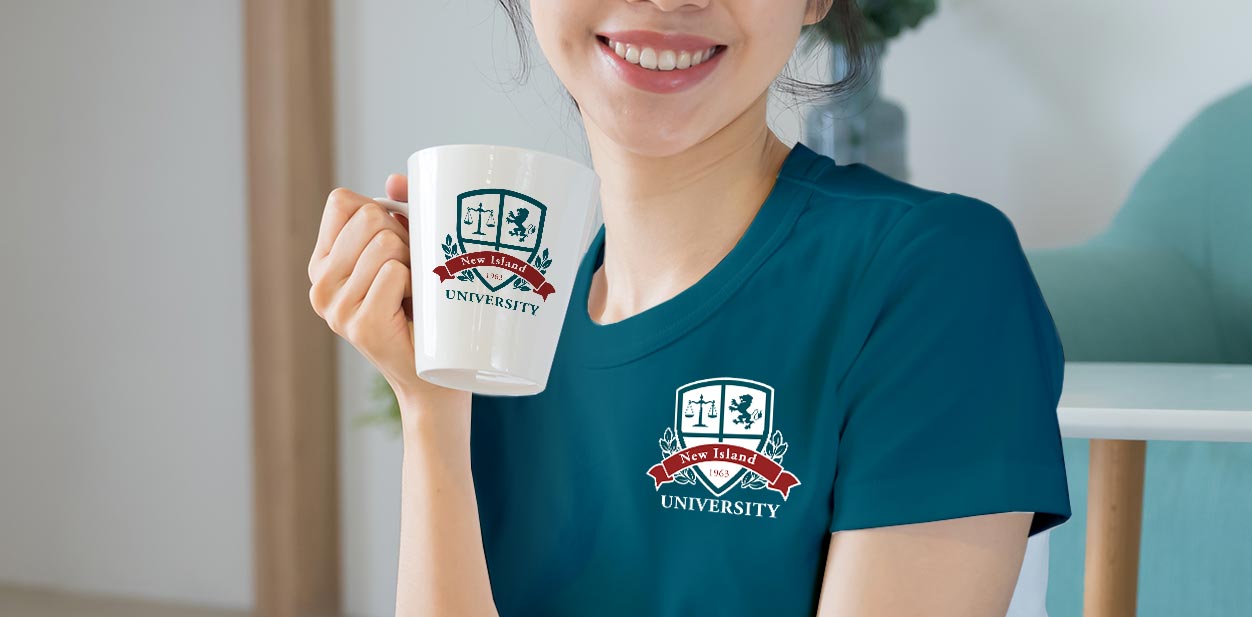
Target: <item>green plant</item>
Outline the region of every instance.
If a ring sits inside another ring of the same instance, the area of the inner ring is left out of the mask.
[[[885,42],[897,36],[906,29],[915,28],[926,18],[937,10],[937,0],[857,0],[857,4],[865,21],[865,43],[872,44]],[[826,18],[818,23],[802,27],[804,33],[812,32],[817,36],[807,35],[807,47],[811,49],[820,39],[835,44],[841,44],[843,40],[832,10]]]
[[[398,401],[389,383],[382,374],[376,372],[373,376],[371,399],[376,406],[372,411],[357,416],[354,420],[354,425],[359,427],[376,424],[386,426],[395,434],[399,434],[401,423],[401,413]]]

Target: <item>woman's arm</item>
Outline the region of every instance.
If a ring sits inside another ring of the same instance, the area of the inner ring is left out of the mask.
[[[930,617],[1004,617],[1008,609],[1026,549],[1027,533],[1034,513],[1012,512],[974,516],[930,522],[835,532],[831,537],[818,612],[818,617],[883,617],[903,615],[926,615]]]
[[[465,391],[448,390],[419,396],[399,396],[403,418],[402,509],[396,611],[397,617],[417,617],[451,615],[479,617],[497,615],[490,587],[470,466],[470,428],[471,394]]]

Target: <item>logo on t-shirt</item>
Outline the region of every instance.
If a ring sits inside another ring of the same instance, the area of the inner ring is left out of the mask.
[[[491,292],[499,292],[507,287],[523,292],[532,291],[545,301],[555,289],[544,277],[552,262],[547,248],[541,246],[547,207],[529,196],[507,189],[475,189],[457,195],[457,227],[455,240],[448,233],[442,245],[445,263],[433,269],[441,283],[454,279],[467,282],[477,282]],[[540,305],[491,294],[449,289],[444,290],[448,299],[492,304],[535,314]]]
[[[665,483],[702,484],[713,496],[720,497],[734,489],[775,491],[785,500],[793,487],[801,482],[781,465],[788,446],[780,432],[774,428],[774,389],[770,385],[748,379],[720,377],[691,382],[677,388],[673,426],[665,429],[659,442],[663,460],[647,470],[659,492]],[[779,505],[775,504],[665,495],[662,499],[662,507],[773,517]]]

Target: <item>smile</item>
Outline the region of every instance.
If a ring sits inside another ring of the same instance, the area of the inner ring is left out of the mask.
[[[624,58],[629,62],[640,66],[645,69],[665,71],[672,70],[684,70],[702,63],[725,46],[718,45],[696,50],[681,50],[677,51],[666,49],[658,50],[648,46],[641,47],[637,45],[612,40],[605,37],[598,37],[602,44],[614,50],[617,55]]]
[[[643,44],[635,31],[605,35],[595,35],[602,53],[622,79],[637,88],[656,93],[673,93],[692,87],[712,73],[727,47],[719,44],[707,45],[667,44],[663,39],[653,44]]]

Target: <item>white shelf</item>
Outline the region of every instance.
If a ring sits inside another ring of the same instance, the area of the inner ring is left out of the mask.
[[[1062,437],[1138,440],[1159,440],[1252,442],[1252,365],[1210,364],[1067,362],[1058,412]]]

